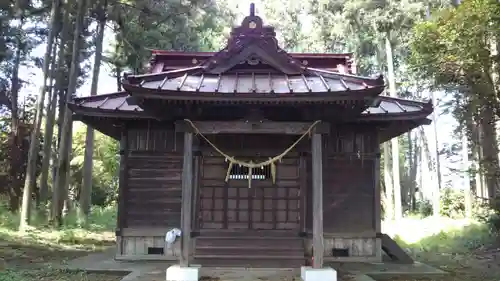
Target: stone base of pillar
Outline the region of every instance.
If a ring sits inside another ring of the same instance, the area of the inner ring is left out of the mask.
[[[166,281],[198,281],[199,279],[200,270],[201,266],[199,265],[191,265],[187,267],[182,267],[179,265],[171,265],[166,271]]]
[[[302,267],[301,268],[301,279],[304,281],[337,281],[337,271],[330,267],[325,267],[316,269],[309,266],[304,266]]]

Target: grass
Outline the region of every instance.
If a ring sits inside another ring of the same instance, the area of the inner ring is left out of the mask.
[[[446,271],[449,275],[441,277],[413,279],[415,280],[478,281],[500,281],[500,243],[498,235],[492,232],[490,227],[477,221],[443,218],[410,219],[409,218],[397,223],[392,222],[384,224],[384,231],[393,236],[400,245],[407,249],[416,260],[428,264]],[[408,280],[408,278],[394,278],[389,280],[397,281]]]
[[[17,231],[19,216],[0,209],[0,281],[27,281],[31,280],[44,281],[64,281],[68,280],[81,281],[115,281],[120,280],[122,276],[114,274],[92,274],[85,272],[73,272],[57,269],[58,265],[64,264],[68,260],[87,255],[92,252],[99,252],[114,244],[115,237],[113,232],[114,216],[115,212],[114,208],[99,209],[95,208],[90,219],[89,227],[85,229],[78,226],[75,214],[71,213],[65,218],[66,225],[60,229],[51,229],[40,219],[34,219],[32,227],[22,232]]]

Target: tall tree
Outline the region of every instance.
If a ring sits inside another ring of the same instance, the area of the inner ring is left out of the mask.
[[[62,221],[62,207],[64,190],[67,190],[69,161],[71,145],[71,127],[72,119],[71,112],[68,107],[68,104],[76,91],[78,79],[80,53],[82,45],[81,41],[86,4],[86,0],[76,0],[78,6],[77,10],[73,41],[71,64],[71,68],[69,76],[69,82],[66,94],[66,100],[64,112],[62,118],[61,138],[58,155],[56,178],[55,185],[53,189],[53,199],[51,219],[53,224],[57,225],[61,225]]]
[[[57,104],[57,91],[53,81],[56,81],[57,69],[57,51],[62,49],[64,49],[64,42],[61,37],[59,48],[57,48],[57,44],[54,44],[51,69],[51,78],[49,94],[49,102],[47,108],[46,121],[44,134],[43,153],[40,182],[39,211],[44,212],[43,207],[45,207],[47,200],[49,188],[48,179],[49,177],[50,161],[52,157],[52,140],[55,115]],[[58,31],[61,29],[62,21],[58,26]]]
[[[391,139],[392,159],[392,166],[393,170],[392,174],[393,178],[393,182],[392,184],[394,196],[394,218],[397,220],[401,219],[403,214],[402,207],[401,192],[400,179],[399,150],[399,146],[398,137]],[[386,54],[388,71],[389,89],[390,96],[397,97],[396,80],[394,70],[393,53],[393,49],[392,44],[390,40],[390,35],[389,31],[387,31],[385,39]]]
[[[51,59],[52,50],[56,33],[57,20],[57,16],[60,3],[59,0],[53,0],[51,13],[50,14],[51,20],[48,38],[42,67],[43,79],[40,89],[40,93],[37,98],[36,114],[34,121],[34,126],[31,133],[27,168],[23,192],[23,196],[21,213],[20,224],[19,228],[22,229],[29,224],[32,187],[36,186],[36,168],[39,150],[39,136],[41,127],[44,108],[45,95],[47,90],[47,81],[49,74],[49,70]]]
[[[416,26],[415,33],[411,46],[412,50],[411,62],[414,68],[423,76],[432,78],[435,87],[455,92],[456,104],[461,105],[454,109],[454,114],[463,127],[468,122],[469,118],[474,120],[473,140],[479,139],[476,149],[478,153],[479,175],[484,171],[484,180],[490,203],[494,208],[495,194],[498,183],[498,150],[496,136],[496,120],[500,115],[499,86],[492,79],[491,67],[498,58],[491,55],[490,40],[500,35],[500,6],[496,0],[465,0],[458,7],[446,9],[439,13],[435,13],[431,19]],[[463,101],[467,101],[467,105],[462,107]]]
[[[89,126],[87,126],[87,132],[85,144],[85,153],[82,188],[80,194],[80,207],[79,218],[84,225],[87,225],[88,218],[90,210],[92,189],[92,168],[94,144],[94,130]],[[91,89],[91,94],[92,96],[97,94],[97,90],[103,50],[104,31],[107,19],[106,16],[107,0],[99,0],[99,6],[97,10],[97,18],[99,23],[97,28],[95,56],[94,61],[92,78]]]

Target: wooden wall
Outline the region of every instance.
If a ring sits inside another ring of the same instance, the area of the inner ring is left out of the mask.
[[[332,253],[334,249],[348,251],[349,256],[346,260],[356,260],[361,257],[372,257],[374,261],[379,259],[380,252],[376,238],[376,234],[381,214],[375,210],[380,207],[379,197],[375,195],[378,191],[376,183],[379,160],[377,135],[373,129],[358,127],[333,127],[330,135],[324,135],[323,182],[323,204],[325,259],[340,259]],[[307,200],[308,204],[312,204],[312,181],[311,160],[308,156],[308,196]],[[306,225],[308,233],[312,234],[312,211],[308,208]]]
[[[124,228],[149,227],[180,227],[181,205],[181,194],[182,152],[182,142],[176,141],[176,135],[173,131],[163,130],[136,130],[132,129],[128,131],[127,183],[124,194]]]
[[[147,247],[164,247],[164,233],[174,227],[180,227],[181,211],[181,183],[183,143],[182,133],[175,133],[173,129],[157,128],[129,128],[126,135],[127,141],[125,179],[121,196],[123,200],[119,213],[119,227],[122,231],[119,240],[119,251],[123,256],[136,255],[147,255]],[[332,249],[348,249],[351,257],[379,257],[378,242],[375,236],[380,213],[376,211],[380,206],[376,192],[377,165],[379,160],[377,135],[373,129],[358,127],[332,127],[331,133],[323,137],[324,219],[325,257],[332,257]],[[224,151],[233,156],[274,156],[280,153],[296,140],[298,136],[249,135],[243,136],[216,135],[208,137]],[[311,147],[309,138],[305,138],[296,149],[288,155],[300,164],[293,166],[300,170],[300,175],[306,170],[307,176],[303,179],[297,179],[307,192],[300,205],[307,207],[300,211],[306,222],[304,226],[306,233],[312,233],[312,188],[310,151]],[[195,146],[200,150],[202,157],[220,157],[208,144],[195,137]],[[131,230],[147,229],[155,231],[155,235],[145,235]],[[175,253],[164,253],[163,258],[176,257]],[[194,218],[198,214],[195,208]]]

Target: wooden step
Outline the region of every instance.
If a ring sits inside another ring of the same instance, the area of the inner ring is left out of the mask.
[[[281,259],[265,257],[251,258],[245,257],[243,258],[238,256],[232,255],[234,256],[214,256],[194,256],[194,263],[202,265],[204,267],[230,267],[253,268],[299,268],[305,264],[305,259],[295,259],[285,258]]]
[[[207,255],[228,256],[237,254],[248,257],[261,256],[265,256],[274,258],[287,257],[285,256],[299,257],[304,258],[304,248],[285,249],[285,248],[278,249],[274,248],[253,248],[231,247],[196,247],[196,255]]]
[[[222,232],[218,232],[204,233],[196,238],[196,245],[194,257],[195,262],[207,267],[244,267],[267,268],[297,268],[305,264],[304,247],[304,239],[296,235],[292,235],[288,232],[252,231]]]
[[[279,248],[288,247],[303,247],[303,243],[304,243],[302,238],[285,239],[267,239],[256,237],[197,237],[196,242],[196,246],[240,246],[251,245],[255,247],[275,247]]]
[[[287,231],[283,231],[275,230],[271,231],[267,230],[250,230],[252,231],[247,230],[241,231],[243,230],[231,231],[222,231],[218,230],[210,231],[205,230],[200,232],[200,237],[208,238],[211,237],[225,237],[229,238],[244,237],[259,237],[262,239],[269,239],[278,238],[276,239],[285,238],[283,239],[292,238],[300,238],[298,233]]]
[[[290,255],[278,256],[278,255],[270,257],[267,255],[248,255],[250,256],[236,254],[222,255],[201,255],[195,254],[195,258],[206,259],[248,259],[253,260],[266,259],[270,259],[291,260],[300,260],[305,259],[303,255],[301,256],[294,256]]]

